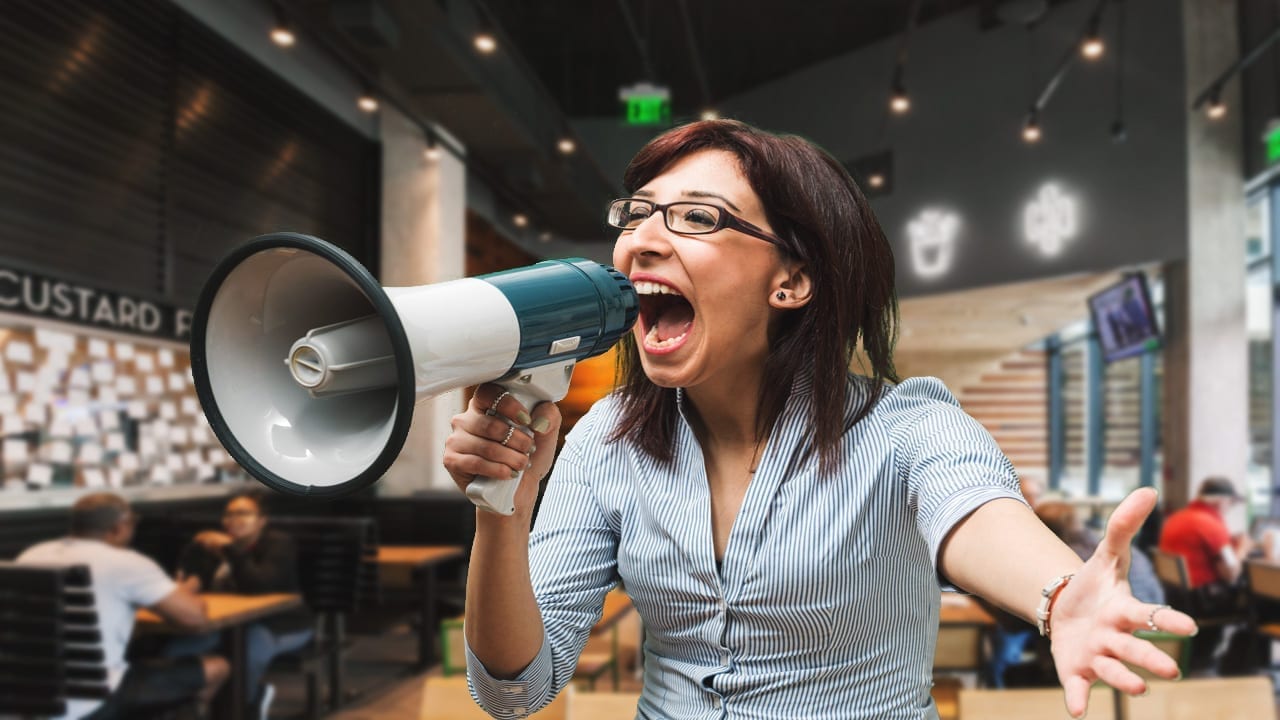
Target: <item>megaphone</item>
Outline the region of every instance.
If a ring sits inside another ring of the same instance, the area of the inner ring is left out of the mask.
[[[216,266],[201,293],[192,322],[191,367],[199,400],[214,432],[231,456],[250,474],[276,491],[318,497],[337,497],[374,484],[397,457],[406,439],[416,402],[449,390],[496,380],[528,408],[543,400],[559,401],[567,392],[575,362],[605,352],[634,324],[639,300],[629,280],[614,268],[583,259],[554,260],[495,274],[412,287],[381,287],[369,271],[343,250],[317,238],[293,232],[260,236],[231,252]],[[478,478],[467,487],[467,495],[478,507],[511,515],[518,480]]]

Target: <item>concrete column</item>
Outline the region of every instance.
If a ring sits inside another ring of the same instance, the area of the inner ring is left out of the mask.
[[[1238,79],[1223,88],[1229,114],[1215,122],[1200,111],[1187,113],[1187,187],[1188,239],[1186,260],[1165,265],[1167,342],[1164,359],[1164,499],[1170,508],[1184,505],[1206,475],[1224,475],[1237,483],[1243,495],[1247,464],[1248,442],[1247,371],[1248,349],[1245,325],[1245,207],[1241,134],[1242,107]],[[1187,108],[1214,77],[1239,57],[1235,0],[1182,0]]]
[[[381,239],[381,281],[388,286],[424,285],[463,277],[465,265],[465,164],[444,150],[433,161],[426,157],[427,142],[418,126],[390,107],[381,112],[381,134],[383,145]],[[378,487],[381,495],[407,495],[419,490],[453,485],[442,465],[443,444],[450,431],[449,419],[464,406],[461,390],[418,402],[411,428],[403,450]]]

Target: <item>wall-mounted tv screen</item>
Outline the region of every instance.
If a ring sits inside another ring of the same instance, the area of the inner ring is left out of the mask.
[[[1159,349],[1161,340],[1154,307],[1151,301],[1145,275],[1141,273],[1129,274],[1121,281],[1089,297],[1088,302],[1095,329],[1098,335],[1104,361],[1110,362]]]

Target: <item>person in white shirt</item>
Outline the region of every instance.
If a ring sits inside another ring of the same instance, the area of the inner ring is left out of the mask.
[[[138,717],[151,709],[173,707],[194,698],[203,706],[209,702],[230,673],[226,659],[212,655],[126,662],[125,654],[138,608],[148,608],[169,622],[182,627],[198,628],[207,618],[205,603],[186,583],[176,583],[151,559],[128,548],[138,519],[124,499],[111,493],[92,493],[81,498],[72,506],[69,537],[40,543],[24,551],[16,560],[23,564],[56,566],[85,565],[89,566],[111,694],[107,700],[69,700],[66,718],[101,720]]]

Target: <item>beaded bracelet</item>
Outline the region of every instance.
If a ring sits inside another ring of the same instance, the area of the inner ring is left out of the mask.
[[[1041,636],[1048,637],[1051,632],[1051,624],[1050,620],[1053,606],[1057,597],[1073,577],[1075,573],[1070,573],[1055,578],[1041,590],[1041,600],[1036,612],[1037,628]]]

